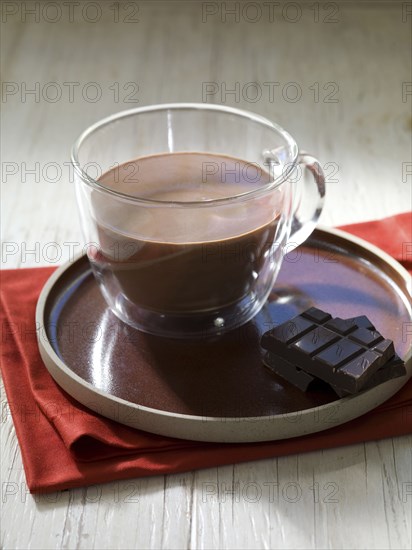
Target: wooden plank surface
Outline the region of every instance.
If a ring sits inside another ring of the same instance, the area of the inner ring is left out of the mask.
[[[225,2],[235,12],[231,16],[219,2],[108,2],[81,2],[72,14],[62,2],[59,22],[54,2],[24,3],[39,12],[27,14],[22,2],[2,2],[1,40],[2,103],[1,142],[2,166],[2,269],[61,263],[82,246],[69,161],[70,144],[85,127],[102,117],[126,108],[154,103],[184,101],[222,103],[247,109],[271,118],[290,131],[301,147],[317,155],[329,175],[328,198],[321,223],[335,225],[387,216],[411,207],[411,176],[406,173],[411,161],[411,104],[410,3],[266,3]],[[2,548],[410,548],[412,507],[411,436],[343,448],[167,476],[123,481],[39,497],[28,495],[18,445],[3,391],[2,396]],[[54,257],[49,243],[57,243]]]

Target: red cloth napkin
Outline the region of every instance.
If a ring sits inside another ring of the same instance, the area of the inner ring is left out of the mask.
[[[56,385],[42,362],[38,351],[34,320],[36,302],[42,287],[55,268],[37,268],[3,271],[1,296],[2,336],[3,350],[2,369],[9,406],[20,445],[27,482],[31,492],[48,492],[126,478],[178,472],[238,462],[329,448],[411,433],[412,379],[394,396],[381,406],[361,417],[338,427],[314,434],[281,441],[247,444],[221,444],[186,441],[151,434],[127,427],[102,417],[79,404]],[[378,221],[348,226],[344,229],[369,240],[389,252],[399,261],[411,268],[412,246],[412,216],[408,213]]]

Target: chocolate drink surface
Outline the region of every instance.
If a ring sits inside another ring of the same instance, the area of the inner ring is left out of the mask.
[[[268,173],[244,161],[226,156],[202,153],[183,152],[146,156],[119,166],[105,173],[99,180],[105,187],[140,199],[141,203],[130,208],[126,198],[123,206],[113,206],[103,193],[93,189],[92,204],[100,245],[99,251],[89,255],[99,278],[127,300],[147,310],[181,314],[211,311],[239,302],[259,284],[264,284],[272,275],[268,262],[276,261],[276,253],[283,243],[277,232],[280,208],[283,203],[282,189],[275,190],[271,199],[263,197],[251,204],[241,198],[228,206],[225,201],[210,202],[237,196],[260,188],[270,182]],[[279,247],[272,246],[279,238]]]

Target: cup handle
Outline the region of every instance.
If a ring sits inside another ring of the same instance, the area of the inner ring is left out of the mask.
[[[287,247],[288,252],[292,250],[301,244],[308,238],[315,228],[323,208],[325,196],[325,175],[318,160],[305,152],[300,152],[298,158],[298,164],[301,170],[293,192],[294,199],[293,204],[293,213],[290,232]]]

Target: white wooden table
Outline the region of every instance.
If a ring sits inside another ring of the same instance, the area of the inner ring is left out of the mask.
[[[68,160],[71,143],[86,126],[105,115],[138,105],[175,101],[216,102],[249,109],[277,121],[294,135],[301,146],[317,155],[329,174],[328,199],[321,222],[334,225],[381,217],[403,211],[411,207],[411,123],[412,88],[410,71],[411,3],[303,3],[226,3],[226,11],[219,2],[114,2],[101,0],[70,7],[66,3],[2,2],[2,207],[3,269],[62,263],[82,244]],[[111,483],[37,498],[28,494],[14,427],[8,414],[2,416],[2,548],[411,548],[412,487],[411,436],[329,450],[181,474]]]

